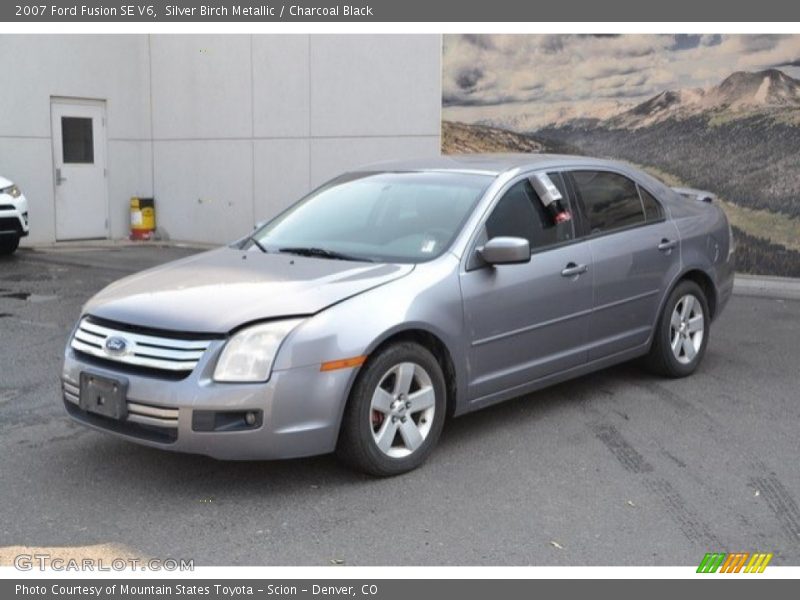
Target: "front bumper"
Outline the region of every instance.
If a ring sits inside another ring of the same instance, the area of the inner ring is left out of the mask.
[[[24,195],[14,198],[7,194],[0,194],[0,235],[15,235],[23,238],[29,234],[28,211],[28,202]]]
[[[187,378],[175,381],[130,372],[104,361],[98,361],[67,348],[62,376],[62,394],[66,410],[72,419],[90,427],[108,432],[131,441],[153,447],[232,460],[284,459],[329,453],[335,449],[341,418],[354,373],[352,369],[322,372],[318,365],[275,371],[266,384],[224,384],[214,382],[210,377],[223,342],[217,341],[209,348],[193,372]],[[81,371],[128,381],[127,399],[130,412],[124,421],[103,417],[80,410],[77,397]],[[197,431],[192,422],[195,411],[261,411],[262,417],[256,427],[231,431]]]

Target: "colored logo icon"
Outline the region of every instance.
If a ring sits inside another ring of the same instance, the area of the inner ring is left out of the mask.
[[[773,556],[772,553],[706,553],[696,571],[698,573],[763,573]]]

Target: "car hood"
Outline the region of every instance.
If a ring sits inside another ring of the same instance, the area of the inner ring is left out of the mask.
[[[313,314],[343,300],[406,275],[413,270],[414,265],[382,264],[304,257],[286,254],[268,254],[225,247],[166,264],[122,279],[108,286],[87,303],[83,312],[97,317],[144,327],[197,333],[226,333],[245,323],[272,318]]]
[[[3,189],[12,185],[13,185],[13,182],[1,176],[0,177],[0,189]]]

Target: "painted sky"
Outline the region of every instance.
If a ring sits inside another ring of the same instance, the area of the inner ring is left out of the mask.
[[[775,67],[794,77],[800,77],[800,35],[445,35],[443,56],[443,115],[445,119],[472,122],[486,120],[500,122],[514,118],[535,126],[582,116],[604,117],[645,100],[663,91],[715,85],[734,71],[754,71]]]

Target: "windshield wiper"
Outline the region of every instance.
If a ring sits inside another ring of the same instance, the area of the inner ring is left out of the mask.
[[[279,249],[279,252],[311,257],[364,262],[375,262],[370,259],[346,254],[322,248],[314,247],[285,247]]]

